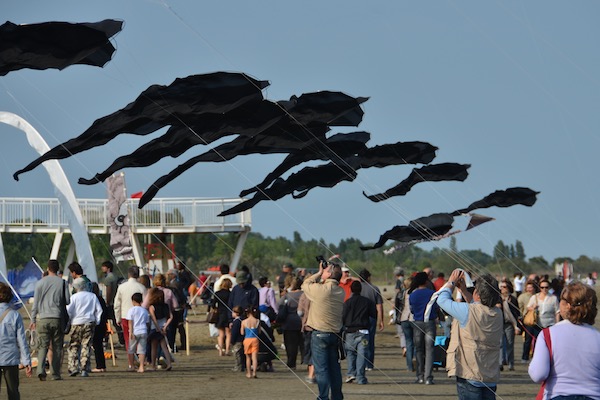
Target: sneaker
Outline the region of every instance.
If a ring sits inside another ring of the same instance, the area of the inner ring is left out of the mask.
[[[70,377],[74,377],[78,375],[79,373],[79,371],[69,371],[69,375]]]
[[[434,385],[434,383],[433,379],[427,379],[425,382],[426,385]]]
[[[88,371],[85,371],[85,370],[81,372],[81,377],[89,377],[89,375]]]
[[[364,385],[368,384],[368,381],[366,380],[362,381],[359,382],[358,380],[356,383],[359,385]]]
[[[38,377],[40,381],[46,381],[46,375],[40,374],[39,373]]]
[[[423,384],[424,382],[425,381],[421,378],[417,378],[414,382],[414,383],[419,384]]]
[[[314,378],[306,377],[305,380],[305,382],[312,384],[315,384],[316,382],[316,378],[312,377]]]
[[[357,378],[354,376],[348,376],[346,380],[345,379],[345,383],[351,383]]]
[[[366,366],[365,371],[371,371],[374,369],[371,367],[367,367]]]

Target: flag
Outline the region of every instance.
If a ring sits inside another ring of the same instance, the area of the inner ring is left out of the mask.
[[[21,299],[25,299],[32,298],[34,295],[35,284],[42,278],[42,272],[31,259],[22,269],[13,269],[8,271],[7,279]]]
[[[110,246],[113,252],[113,255],[117,261],[134,259],[131,242],[130,231],[130,220],[128,214],[128,209],[126,199],[126,191],[124,177],[124,173],[111,176],[105,180],[108,194],[108,213],[107,218],[110,225]]]
[[[139,191],[139,192],[134,193],[129,196],[133,199],[138,199],[142,198],[143,194],[143,191]]]

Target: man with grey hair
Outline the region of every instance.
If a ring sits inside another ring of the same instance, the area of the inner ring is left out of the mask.
[[[102,308],[98,299],[94,293],[87,291],[88,285],[83,279],[73,281],[73,288],[75,292],[71,297],[71,301],[67,308],[67,311],[71,321],[72,329],[68,353],[68,368],[70,376],[76,376],[80,371],[82,377],[88,377],[90,372],[90,360],[91,346],[95,327],[100,324],[102,312]]]
[[[447,313],[454,317],[447,355],[447,368],[449,376],[455,376],[457,381],[457,390],[459,399],[495,399],[495,394],[500,375],[497,361],[500,356],[500,348],[503,331],[503,321],[502,310],[495,306],[501,302],[497,279],[487,273],[477,278],[473,295],[468,291],[465,282],[465,273],[460,269],[454,269],[448,281],[441,289],[437,301],[438,305]],[[459,288],[465,302],[456,302],[452,300],[452,292],[454,287]]]
[[[64,335],[61,323],[62,312],[67,304],[69,304],[70,298],[67,284],[58,275],[59,264],[57,260],[49,260],[47,266],[48,275],[37,282],[34,293],[34,302],[32,308],[30,330],[37,330],[39,338],[37,376],[42,381],[46,381],[46,376],[45,365],[49,347],[51,345],[55,352],[50,365],[50,370],[53,380],[62,380],[60,369],[62,359],[61,355],[64,341]]]
[[[134,293],[140,293],[144,296],[146,292],[145,286],[138,282],[139,274],[139,266],[131,266],[128,270],[128,280],[117,287],[114,304],[115,316],[121,327],[122,328],[125,342],[125,348],[129,350],[129,322],[127,319],[127,313],[133,306],[131,298]]]
[[[343,289],[338,286],[342,275],[341,267],[336,264],[331,264],[321,261],[318,272],[306,278],[301,288],[311,302],[311,306],[306,325],[312,328],[311,343],[312,358],[319,390],[319,400],[343,400],[341,370],[338,352],[341,339],[340,335],[342,328],[342,318],[345,293]]]

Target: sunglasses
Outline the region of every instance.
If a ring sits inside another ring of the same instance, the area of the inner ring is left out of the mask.
[[[541,289],[549,289],[549,286],[540,286]]]
[[[507,288],[507,286],[505,285],[500,285],[500,288]]]

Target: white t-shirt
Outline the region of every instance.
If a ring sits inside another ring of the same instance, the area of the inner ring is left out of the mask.
[[[524,285],[526,281],[526,279],[523,275],[520,279],[517,275],[517,277],[515,277],[513,282],[514,286],[514,290],[517,292],[523,292],[524,290]]]
[[[149,322],[149,315],[148,311],[144,308],[140,306],[134,306],[128,310],[126,319],[133,322],[133,335],[139,335],[148,334],[148,330],[147,325]]]

